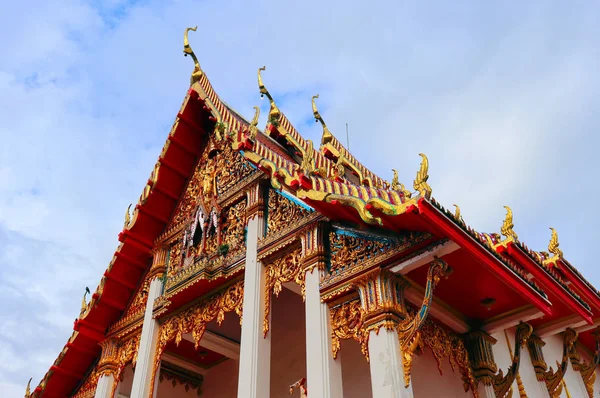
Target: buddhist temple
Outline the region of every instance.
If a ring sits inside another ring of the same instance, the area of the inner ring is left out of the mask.
[[[271,103],[265,129],[259,127],[259,108],[246,118],[231,108],[216,93],[188,41],[189,27],[184,34],[184,52],[193,62],[190,84],[162,150],[136,204],[128,207],[118,245],[96,289],[85,293],[69,339],[41,381],[27,385],[25,397],[128,398],[172,397],[257,398],[308,397],[312,398],[545,397],[591,397],[600,395],[600,382],[596,376],[599,358],[600,293],[576,270],[559,247],[559,232],[544,225],[550,245],[544,250],[530,249],[517,235],[518,216],[508,206],[498,210],[498,230],[486,233],[474,230],[457,205],[439,204],[427,179],[435,169],[425,154],[403,154],[414,157],[414,181],[400,182],[396,170],[390,183],[363,166],[327,126],[315,95],[306,109],[323,128],[319,145],[304,138],[277,104],[277,93],[268,91],[268,70],[258,67],[258,94]]]

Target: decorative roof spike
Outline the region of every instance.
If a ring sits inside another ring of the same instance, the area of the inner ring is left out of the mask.
[[[307,140],[307,147],[305,152],[300,166],[306,175],[311,175],[315,170],[315,166],[314,151],[313,144],[312,140]]]
[[[392,169],[393,173],[393,178],[391,184],[391,189],[394,190],[398,190],[400,189],[400,185],[397,171],[394,169]]]
[[[550,230],[552,231],[551,239],[548,246],[548,251],[553,254],[555,259],[559,259],[563,257],[563,252],[559,249],[559,245],[558,236],[556,230],[550,226]]]
[[[129,204],[128,209],[127,207],[124,223],[124,227],[125,229],[128,228],[128,227],[131,222],[131,218],[130,209],[132,205],[133,204]]]
[[[323,130],[321,141],[321,145],[324,145],[332,140],[333,136],[332,134],[326,125],[318,110],[316,106],[315,99],[319,99],[319,94],[315,94],[311,99],[313,114],[316,122],[320,122],[322,124]]]
[[[266,70],[266,65],[258,69],[258,80],[259,90],[262,98],[265,94],[270,102],[271,109],[270,110],[270,119],[277,118],[280,116],[281,112],[277,107],[275,103],[273,98],[265,86],[262,79],[261,72],[262,71]]]
[[[194,69],[191,76],[190,81],[190,85],[191,85],[199,80],[203,73],[200,67],[199,62],[194,52],[189,44],[188,37],[188,33],[190,30],[195,31],[197,30],[197,26],[193,27],[190,27],[185,30],[184,37],[184,56],[190,55],[194,62]]]
[[[514,240],[518,240],[518,236],[517,235],[513,230],[514,226],[513,219],[513,213],[510,207],[508,206],[504,206],[504,207],[507,211],[507,213],[504,221],[501,227],[501,234],[508,238],[513,238]]]
[[[462,219],[460,207],[457,204],[453,204],[453,205],[455,208],[455,212],[454,216],[457,221],[461,221]]]
[[[412,193],[407,189],[405,188],[404,184],[400,183],[400,187],[399,189],[403,194],[406,199],[410,199],[412,197]]]
[[[26,390],[24,398],[29,398],[31,394],[30,388],[30,384],[32,380],[32,378],[30,378],[27,384],[26,389]]]
[[[91,293],[88,287],[86,286],[84,295],[82,299],[81,309],[80,311],[80,315],[84,313],[87,307],[86,296]]]
[[[249,129],[249,135],[251,140],[255,140],[258,131],[257,127],[259,119],[260,112],[260,108],[257,106],[252,107],[255,109],[255,114],[250,124]]]
[[[422,161],[420,165],[420,169],[413,183],[413,187],[423,198],[429,199],[431,195],[432,190],[427,181],[429,177],[428,172],[428,160],[427,156],[422,153],[418,155],[422,157]]]

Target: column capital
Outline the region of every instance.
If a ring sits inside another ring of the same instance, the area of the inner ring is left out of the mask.
[[[389,271],[381,269],[375,269],[365,274],[353,284],[359,293],[361,305],[364,312],[364,321],[363,326],[366,332],[373,330],[377,332],[382,326],[388,330],[394,330],[401,321],[407,317],[407,311],[404,300],[404,288],[409,285],[406,280]]]
[[[152,251],[152,255],[153,257],[151,266],[146,279],[151,281],[153,279],[157,278],[161,278],[164,274],[166,270],[166,258],[169,251],[168,247],[164,245],[155,246],[155,247]]]
[[[266,202],[265,198],[266,194],[267,182],[264,180],[259,180],[246,188],[247,202],[245,220],[246,223],[251,219],[255,217],[264,218],[264,214],[266,209]]]
[[[312,223],[300,232],[300,237],[302,245],[302,268],[304,271],[312,273],[315,268],[320,271],[324,271],[326,263],[326,251],[325,240],[327,236],[327,224],[323,221],[318,221],[313,223]]]
[[[97,372],[99,376],[106,374],[110,374],[117,375],[119,366],[118,361],[119,349],[118,344],[118,340],[114,338],[110,338],[100,342],[101,349],[102,347],[101,357],[98,363]]]
[[[492,385],[493,381],[498,369],[493,353],[492,346],[496,344],[497,340],[485,332],[480,330],[476,330],[468,333],[465,337],[465,339],[474,376],[478,384],[480,382],[486,385]]]

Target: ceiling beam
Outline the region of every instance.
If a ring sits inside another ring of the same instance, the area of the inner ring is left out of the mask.
[[[423,252],[404,261],[390,268],[391,272],[399,273],[404,275],[407,274],[413,270],[429,263],[433,261],[435,257],[441,258],[443,256],[451,253],[461,248],[454,241],[447,241],[428,248]]]
[[[490,334],[491,334],[516,326],[521,322],[525,322],[542,317],[545,314],[532,305],[527,305],[511,311],[498,315],[487,320],[481,329]]]
[[[208,370],[193,364],[186,360],[179,357],[173,355],[167,352],[162,354],[161,359],[163,361],[165,361],[189,371],[202,375],[207,375]]]
[[[240,344],[207,330],[204,333],[200,342],[200,346],[234,360],[239,360],[240,350]],[[183,335],[183,338],[194,343],[192,335],[188,333]]]
[[[589,324],[578,315],[574,314],[566,317],[560,318],[541,325],[534,329],[534,334],[542,339],[562,332],[568,327],[576,329]]]
[[[587,324],[583,326],[575,328],[575,330],[577,333],[581,333],[594,329],[599,326],[600,326],[600,318],[594,318],[593,322],[594,321],[592,325]]]
[[[456,332],[461,334],[467,332],[471,329],[464,318],[460,316],[458,312],[437,297],[434,297],[429,312],[429,314],[437,319],[449,327]],[[404,295],[406,300],[418,307],[420,307],[422,303],[424,295],[424,288],[423,288],[412,281],[410,281],[410,287],[406,289]]]

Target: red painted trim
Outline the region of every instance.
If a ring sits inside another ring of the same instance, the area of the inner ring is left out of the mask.
[[[168,222],[168,218],[157,215],[155,213],[151,212],[144,207],[138,204],[135,208],[136,209],[141,213],[146,215],[151,218],[163,224],[167,224]]]
[[[73,329],[83,335],[95,341],[100,341],[104,339],[104,331],[100,329],[96,326],[84,320],[86,319],[80,320],[79,319],[75,321]]]
[[[446,234],[449,238],[455,242],[462,248],[467,250],[478,259],[481,263],[489,268],[493,274],[503,281],[514,290],[526,298],[546,315],[548,316],[552,314],[551,304],[549,302],[511,270],[509,269],[476,240],[456,226],[449,220],[437,209],[425,200],[419,199],[419,209],[421,214],[424,218]]]
[[[163,157],[160,157],[159,160],[160,164],[171,170],[180,176],[186,179],[189,177],[190,172],[182,169],[171,162],[167,160]],[[160,170],[159,172],[159,178],[160,176]]]
[[[60,373],[72,378],[79,380],[83,378],[84,376],[85,375],[76,374],[72,372],[62,368],[59,366],[54,365],[49,369],[57,373]]]
[[[532,274],[536,281],[543,288],[551,292],[559,298],[567,307],[579,315],[590,324],[593,324],[592,314],[573,298],[567,290],[558,283],[542,269],[540,265],[535,262],[511,242],[507,245],[508,255],[512,257],[528,271]]]
[[[102,296],[99,301],[100,304],[104,304],[108,306],[121,312],[125,310],[126,306],[125,304],[118,303],[111,299],[107,297]]]
[[[200,154],[200,149],[201,149],[198,145],[198,150],[196,151],[192,148],[196,148],[195,147],[185,142],[181,139],[179,135],[174,134],[170,134],[172,135],[169,135],[168,140],[178,147],[183,151],[194,157],[198,157]]]
[[[120,259],[132,265],[141,270],[145,270],[147,269],[149,264],[147,265],[142,262],[133,259],[121,252],[115,252],[115,256]]]
[[[95,357],[98,353],[99,352],[94,352],[83,348],[77,345],[70,342],[66,344],[66,346],[67,348],[75,350],[80,352],[89,356]]]
[[[582,296],[594,307],[600,311],[600,297],[593,291],[589,287],[577,274],[573,272],[569,266],[563,262],[564,261],[559,260],[560,268],[566,275],[569,280],[577,289]]]
[[[136,290],[137,286],[136,285],[117,277],[111,273],[107,271],[105,271],[104,276],[105,277],[109,280],[111,280],[130,290]]]
[[[132,233],[131,230],[123,230],[118,237],[120,242],[125,243],[125,240],[128,239],[130,244],[136,247],[143,252],[147,252],[149,253],[152,249],[152,243],[146,242],[136,234]]]
[[[179,197],[177,195],[170,192],[165,189],[161,188],[161,187],[157,185],[153,187],[153,189],[162,194],[169,199],[173,200],[173,201],[177,202],[179,201]]]
[[[177,116],[185,124],[200,133],[204,133],[204,129],[197,124],[186,115],[180,112],[179,112]],[[207,109],[210,111],[210,108]]]

